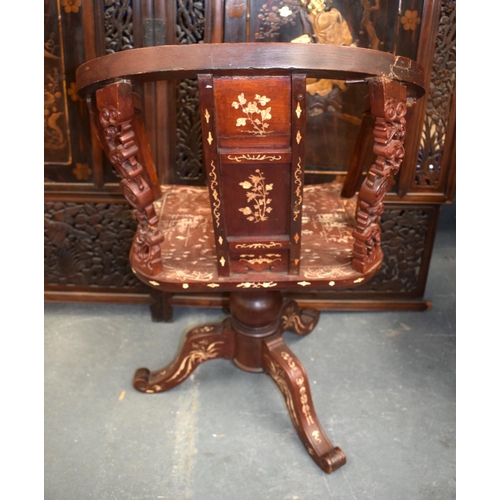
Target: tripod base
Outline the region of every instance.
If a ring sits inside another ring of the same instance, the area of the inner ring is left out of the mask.
[[[300,310],[294,301],[289,301],[283,307],[283,301],[280,291],[246,291],[230,293],[230,305],[231,317],[218,324],[209,324],[194,328],[187,333],[178,355],[170,364],[159,370],[151,372],[145,368],[137,369],[133,382],[134,388],[144,393],[153,393],[164,392],[181,383],[204,361],[217,358],[231,359],[241,369],[251,372],[265,372],[274,380],[284,397],[291,418],[299,437],[312,458],[324,472],[330,473],[346,463],[346,457],[341,449],[332,445],[321,426],[315,411],[307,376],[304,367],[283,341],[283,331],[290,330],[300,335],[307,335],[313,330],[319,318],[319,312],[311,309]]]

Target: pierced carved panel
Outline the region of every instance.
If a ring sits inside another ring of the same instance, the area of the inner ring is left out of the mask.
[[[177,114],[176,175],[180,180],[189,180],[204,181],[205,177],[203,165],[202,139],[199,106],[198,86],[196,79],[186,79],[179,82],[177,88]]]
[[[437,186],[441,179],[442,173],[442,167],[441,162],[445,148],[447,127],[455,89],[456,71],[456,4],[454,0],[442,2],[441,13],[432,68],[431,80],[428,97],[426,115],[424,120],[417,165],[414,181],[414,186],[421,186],[430,187]]]
[[[205,182],[205,175],[203,165],[203,159],[201,129],[199,114],[199,103],[198,88],[196,79],[185,79],[179,81],[176,88],[177,94],[176,104],[177,114],[177,129],[176,162],[175,173],[177,180],[188,181]],[[200,43],[204,41],[205,27],[205,6],[203,1],[183,0],[177,0],[177,16],[176,29],[177,43],[182,44]]]
[[[364,285],[362,285],[351,291],[356,292],[406,293],[418,290],[421,270],[429,227],[434,211],[430,209],[392,209],[386,208],[381,218],[382,240],[381,245],[384,255],[382,267],[372,279]]]
[[[205,22],[204,1],[188,0],[177,0],[177,22],[176,27],[177,43],[184,44],[198,43],[204,40]]]
[[[133,23],[132,0],[104,0],[104,21],[105,37],[106,53],[112,53],[133,48]]]
[[[60,16],[58,3],[54,0],[45,0],[44,11],[44,160],[45,164],[60,165],[71,165],[71,147],[65,76],[65,64],[63,54],[63,43],[61,33],[61,27],[58,21]]]
[[[87,203],[83,204],[60,202],[46,202],[45,206],[44,231],[44,284],[113,287],[124,289],[144,289],[131,270],[128,256],[136,228],[136,224],[131,215],[131,210],[127,205],[102,203],[98,204]]]

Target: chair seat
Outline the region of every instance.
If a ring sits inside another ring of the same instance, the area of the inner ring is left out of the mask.
[[[342,185],[338,182],[304,186],[300,272],[298,276],[285,273],[273,273],[273,280],[269,282],[269,272],[263,273],[252,271],[233,274],[229,277],[218,277],[211,208],[207,187],[197,187],[174,185],[161,185],[162,197],[154,203],[159,219],[159,229],[165,235],[161,247],[163,270],[154,276],[147,276],[134,268],[134,255],[131,254],[132,267],[137,276],[146,283],[164,291],[231,291],[254,288],[293,289],[322,288],[332,289],[352,287],[370,278],[377,270],[381,262],[376,262],[372,268],[364,274],[353,270],[351,266],[353,242],[352,232],[355,226],[355,213],[357,198],[344,199],[340,195]],[[242,260],[248,259],[262,264],[268,269],[279,257],[280,241],[262,243],[256,242],[244,246],[247,253],[241,255]]]

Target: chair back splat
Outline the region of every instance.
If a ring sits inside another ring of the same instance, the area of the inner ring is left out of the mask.
[[[277,272],[295,276],[299,274],[304,168],[305,115],[303,111],[305,96],[305,75],[245,77],[214,77],[210,74],[198,75],[205,163],[207,167],[217,256],[217,271],[219,276],[228,276],[236,274]]]
[[[216,358],[228,359],[247,372],[266,372],[275,381],[283,395],[293,424],[310,457],[328,474],[347,462],[341,448],[333,446],[318,421],[305,369],[283,341],[283,332],[289,330],[303,336],[311,333],[319,319],[319,311],[299,308],[295,301],[283,301],[282,290],[316,290],[352,288],[372,278],[382,263],[380,220],[384,198],[403,160],[406,107],[424,94],[422,68],[410,59],[373,50],[331,45],[275,43],[179,45],[141,48],[114,53],[87,62],[77,69],[77,92],[85,98],[102,147],[121,179],[120,186],[138,222],[130,254],[131,267],[139,279],[155,289],[170,292],[229,292],[230,316],[221,323],[201,325],[188,332],[174,361],[157,370],[137,369],[132,385],[143,393],[160,393],[182,383],[201,362]],[[373,132],[375,161],[369,169],[356,195],[354,191],[360,180],[356,152],[351,163],[354,172],[344,188],[339,181],[305,186],[306,79],[315,77],[366,83],[371,111],[364,128]],[[135,83],[197,77],[203,149],[207,186],[160,185],[142,122],[138,96],[134,94]]]

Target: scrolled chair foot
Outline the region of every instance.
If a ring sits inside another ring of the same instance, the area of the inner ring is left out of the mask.
[[[284,305],[281,312],[281,328],[283,332],[288,330],[302,336],[309,334],[315,327],[319,321],[320,313],[318,310],[310,308],[299,308],[298,304],[293,300],[289,300]]]
[[[186,335],[178,355],[170,364],[158,370],[152,371],[146,368],[139,368],[134,375],[133,386],[136,390],[145,393],[157,393],[166,391],[176,386],[186,379],[200,364],[211,359],[220,358],[229,359],[233,357],[234,346],[233,333],[227,321],[217,324],[209,324],[191,329]]]
[[[347,463],[346,456],[341,448],[337,447],[333,447],[330,451],[320,457],[316,462],[323,471],[327,473],[331,473]]]

